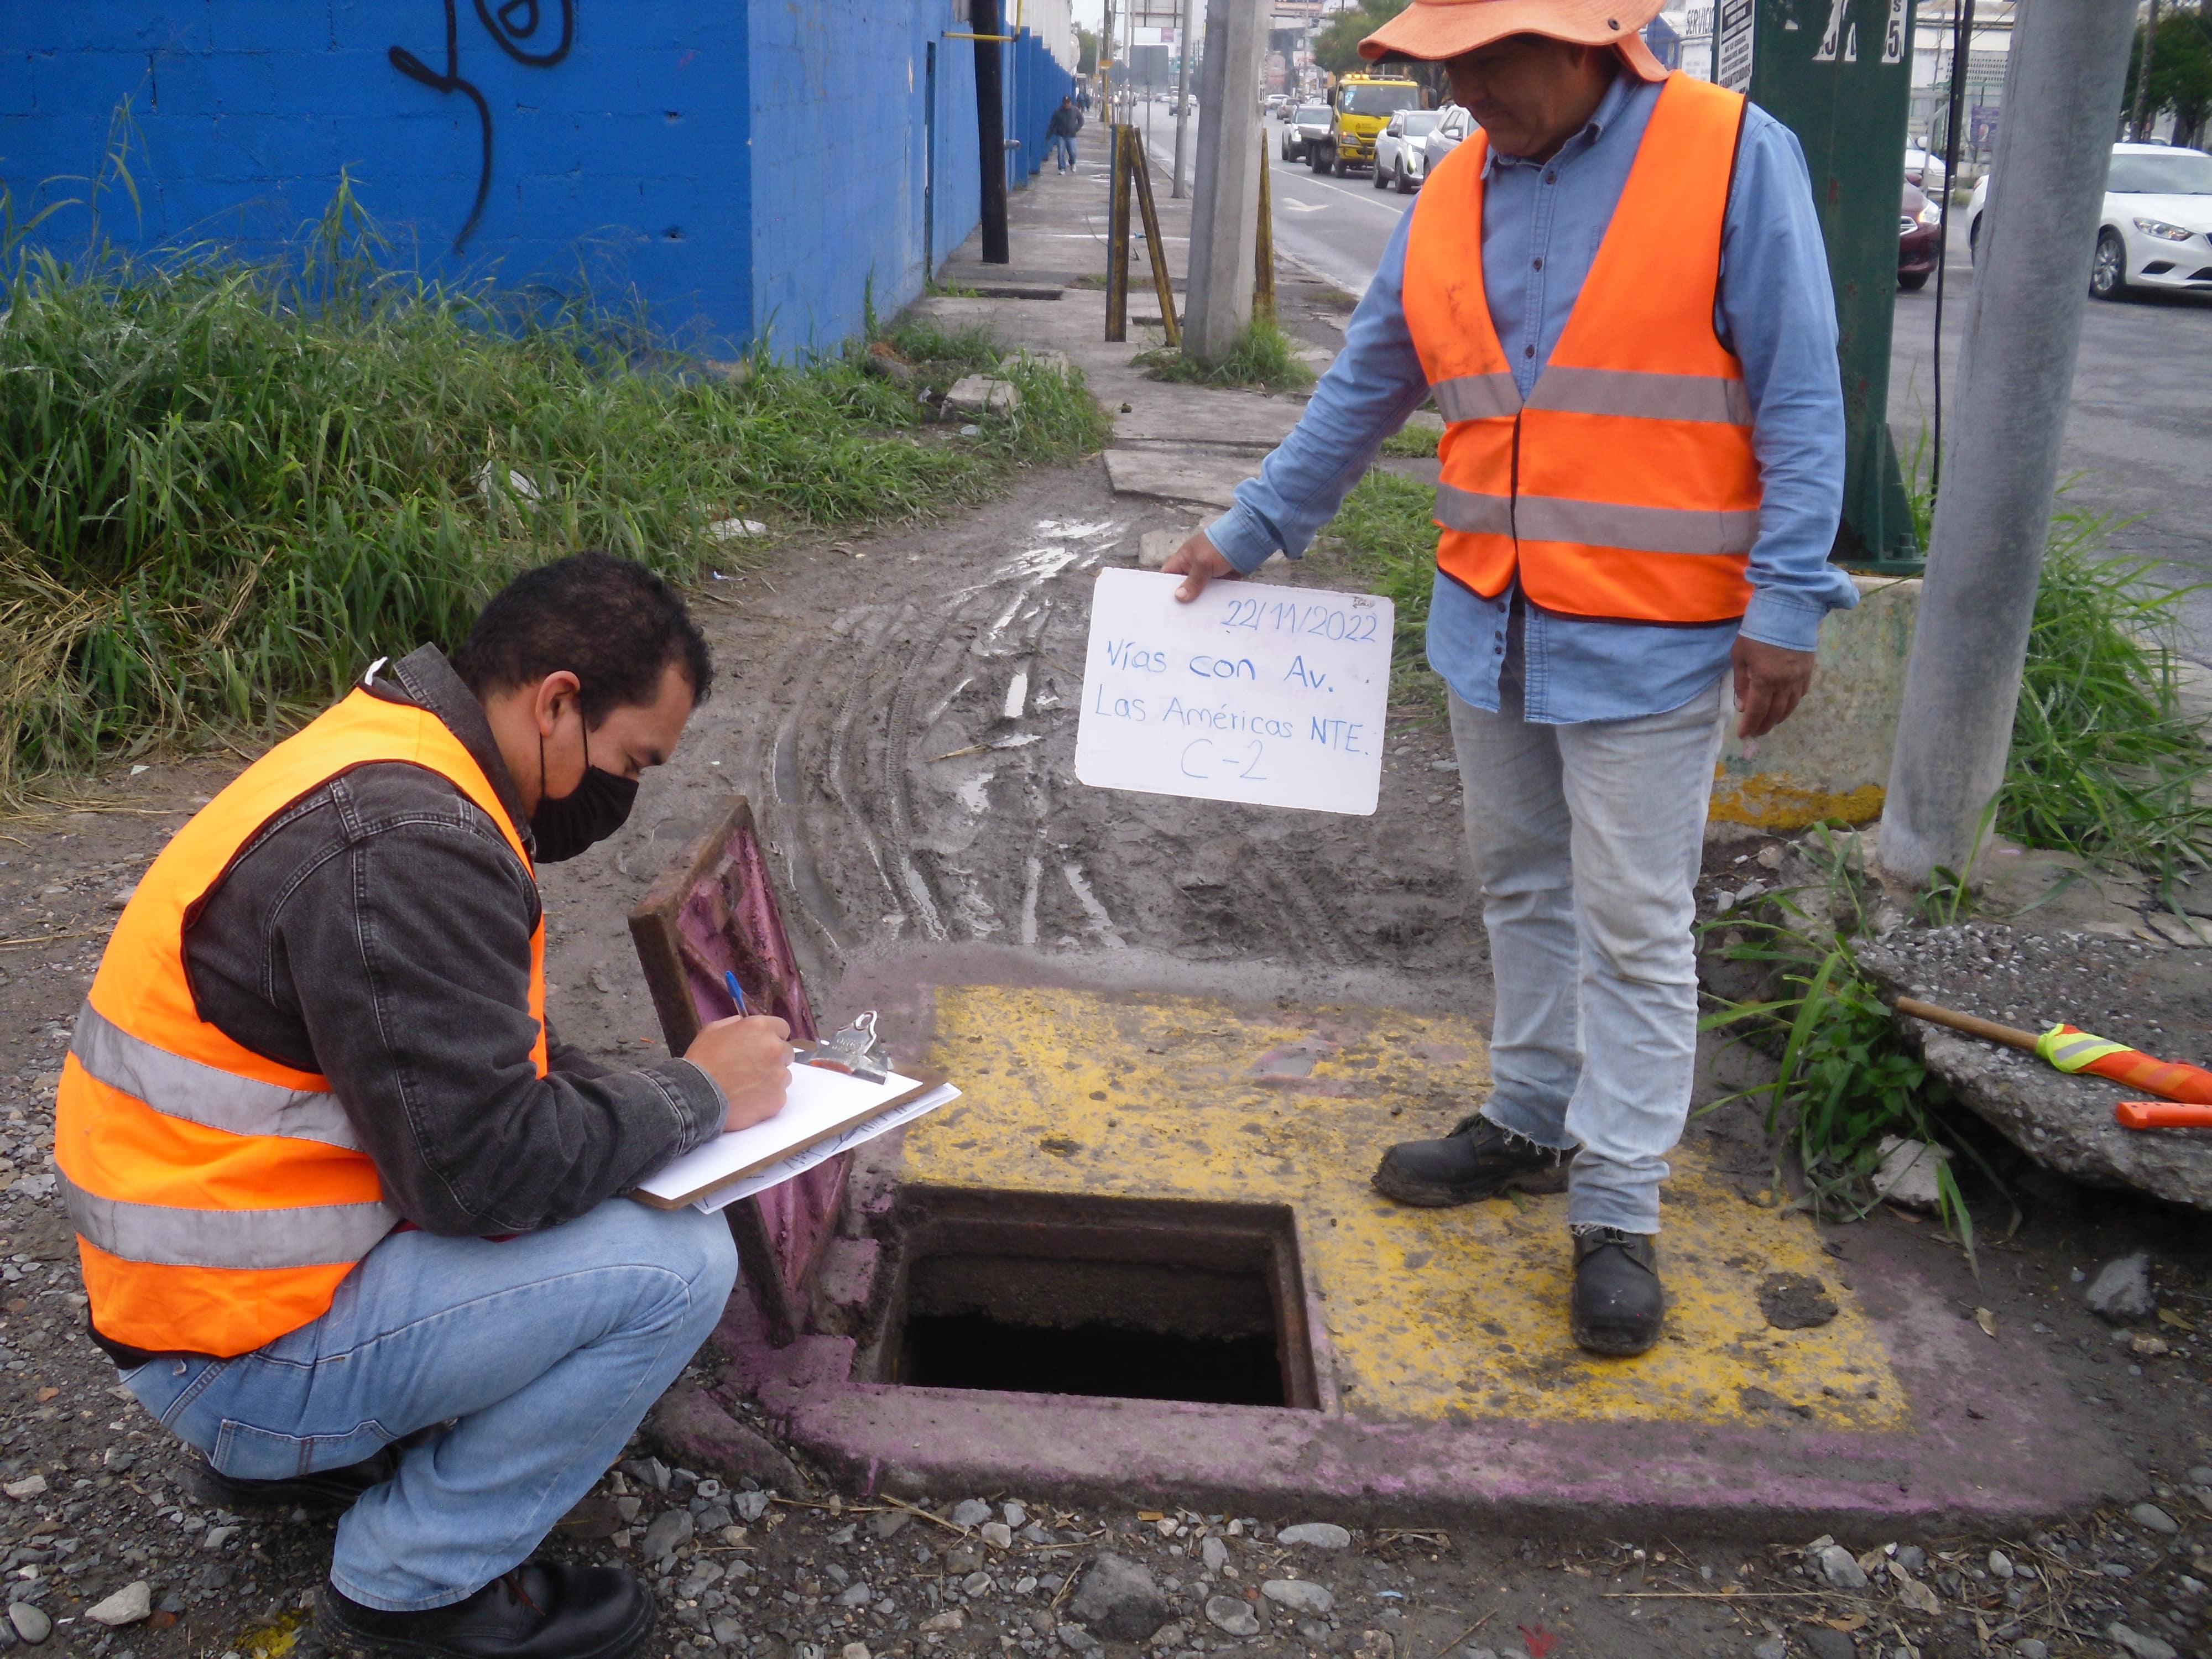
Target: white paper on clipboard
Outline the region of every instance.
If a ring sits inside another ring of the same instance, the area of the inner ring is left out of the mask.
[[[688,1200],[710,1212],[743,1197],[781,1183],[830,1157],[957,1098],[959,1091],[947,1084],[930,1090],[916,1079],[893,1073],[876,1084],[837,1071],[802,1064],[793,1066],[785,1105],[775,1116],[742,1130],[726,1133],[671,1162],[633,1189],[643,1199],[672,1209]],[[882,1112],[874,1108],[899,1101]]]
[[[913,1121],[959,1097],[960,1091],[950,1085],[941,1085],[920,1097],[793,1155],[770,1167],[702,1197],[694,1206],[703,1212],[714,1213],[736,1201],[787,1182],[822,1162]]]

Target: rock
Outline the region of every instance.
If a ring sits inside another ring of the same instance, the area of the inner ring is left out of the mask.
[[[143,1621],[150,1616],[153,1612],[150,1583],[142,1580],[128,1584],[87,1610],[84,1616],[93,1622],[112,1628],[118,1628]]]
[[[1856,1647],[1850,1635],[1822,1624],[1805,1623],[1799,1626],[1797,1631],[1798,1640],[1814,1659],[1856,1659]]]
[[[1785,1659],[1787,1647],[1786,1639],[1779,1636],[1771,1636],[1755,1645],[1752,1650],[1753,1659]]]
[[[870,1650],[864,1643],[856,1641],[846,1644],[840,1649],[840,1659],[872,1659]]]
[[[982,1554],[978,1549],[961,1546],[947,1552],[945,1559],[947,1575],[963,1577],[978,1570],[982,1565]]]
[[[746,1634],[745,1627],[740,1620],[730,1613],[723,1613],[711,1616],[709,1629],[713,1639],[719,1644],[726,1647],[733,1646],[744,1640]]]
[[[1018,1501],[1008,1501],[1001,1505],[1001,1516],[1006,1526],[1011,1529],[1020,1529],[1028,1520],[1028,1513],[1024,1506]]]
[[[1791,1273],[1778,1273],[1767,1274],[1759,1285],[1759,1304],[1769,1326],[1778,1329],[1790,1330],[1817,1328],[1832,1321],[1839,1310],[1837,1303],[1826,1293],[1824,1283],[1814,1276]]]
[[[2002,1550],[1991,1549],[1987,1559],[1987,1567],[1992,1577],[2001,1580],[2008,1580],[2014,1576],[2014,1569],[2011,1559]]]
[[[2039,1638],[2023,1638],[2014,1644],[2014,1652],[2019,1659],[2049,1659],[2049,1649],[2046,1644]]]
[[[2106,1263],[2090,1281],[2083,1297],[2091,1311],[2111,1322],[2122,1323],[2148,1317],[2154,1310],[2154,1299],[2150,1283],[2150,1261],[2147,1253],[2139,1251]]]
[[[1352,1649],[1353,1659],[1394,1659],[1396,1647],[1393,1638],[1388,1632],[1370,1629],[1362,1632]]]
[[[1218,1536],[1209,1535],[1200,1542],[1200,1557],[1206,1571],[1217,1577],[1220,1575],[1229,1559],[1229,1552],[1225,1542]]]
[[[1145,1645],[1161,1650],[1169,1650],[1183,1647],[1188,1638],[1188,1629],[1183,1622],[1177,1620],[1164,1625],[1147,1639]]]
[[[2115,1121],[2113,1105],[2138,1093],[2087,1073],[2066,1076],[2034,1057],[1902,1015],[1894,1021],[1902,1037],[1959,1100],[2044,1167],[2090,1186],[2144,1193],[2202,1210],[2212,1210],[2212,1137],[2127,1130]],[[1948,994],[1942,975],[1928,971],[1921,960],[1896,948],[1899,939],[1918,930],[1902,930],[1899,935],[1877,941],[1854,941],[1854,954],[1887,1000],[1909,994],[1954,1007],[1974,999]],[[2179,1010],[2153,1005],[2148,1018],[2169,1012],[2179,1030]]]
[[[1140,1563],[1106,1552],[1092,1561],[1067,1605],[1068,1616],[1099,1636],[1115,1641],[1139,1642],[1156,1630],[1170,1617],[1170,1607],[1149,1570]]]
[[[1067,353],[1059,350],[1025,351],[1024,355],[1030,367],[1065,378],[1073,372],[1073,365]]]
[[[1097,1649],[1103,1645],[1097,1638],[1092,1635],[1079,1624],[1071,1622],[1059,1626],[1055,1632],[1060,1642],[1070,1650],[1079,1652]]]
[[[957,1608],[942,1611],[922,1620],[918,1628],[924,1634],[941,1634],[957,1632],[963,1629],[965,1622],[963,1612]]]
[[[1926,1563],[1925,1552],[1918,1546],[1906,1545],[1899,1547],[1893,1559],[1898,1565],[1909,1572],[1917,1572],[1924,1569]]]
[[[984,1543],[996,1549],[1004,1550],[1011,1548],[1013,1541],[1012,1530],[1003,1521],[990,1521],[984,1523],[978,1528],[979,1535]]]
[[[16,1636],[27,1644],[34,1645],[45,1642],[52,1632],[52,1626],[50,1617],[40,1608],[27,1601],[16,1601],[8,1607],[8,1620]]]
[[[2130,1516],[2140,1525],[2151,1531],[2167,1535],[2176,1534],[2179,1530],[2179,1523],[2172,1515],[2154,1504],[2144,1502],[2134,1505],[2130,1511]]]
[[[954,1507],[950,1517],[952,1524],[963,1529],[978,1526],[991,1518],[993,1511],[988,1504],[979,1499],[963,1499]]]
[[[735,517],[711,522],[708,526],[709,534],[717,544],[726,545],[738,541],[764,537],[769,533],[769,527],[762,522],[742,517]]]
[[[1906,1208],[1933,1212],[1938,1206],[1938,1171],[1952,1155],[1948,1149],[1915,1139],[1886,1135],[1876,1146],[1880,1163],[1870,1181],[1877,1197]]]
[[[200,1540],[199,1547],[205,1553],[219,1553],[223,1549],[229,1540],[239,1529],[234,1526],[208,1527]]]
[[[11,1499],[26,1502],[47,1492],[47,1483],[43,1474],[34,1474],[9,1482],[0,1488]]]
[[[988,1572],[978,1570],[963,1580],[961,1588],[964,1593],[972,1598],[982,1595],[994,1588],[994,1582]]]
[[[838,1606],[850,1608],[866,1606],[873,1599],[871,1589],[866,1580],[857,1580],[836,1596],[836,1601]]]
[[[1190,538],[1193,532],[1188,530],[1156,530],[1144,532],[1139,538],[1139,565],[1140,568],[1156,570],[1163,568],[1169,560]]]
[[[972,416],[1011,414],[1020,404],[1019,390],[1009,381],[983,375],[968,375],[957,382],[945,392],[942,405],[948,412]]]
[[[639,1547],[641,1557],[648,1563],[661,1564],[672,1559],[676,1549],[693,1538],[695,1532],[694,1517],[686,1510],[672,1510],[661,1512],[649,1525]]]
[[[1251,1606],[1240,1599],[1217,1594],[1206,1601],[1204,1610],[1208,1621],[1226,1634],[1240,1638],[1256,1636],[1261,1629],[1261,1621]]]
[[[772,1500],[772,1494],[765,1491],[739,1492],[734,1497],[732,1506],[738,1519],[749,1524],[759,1521],[768,1510]]]
[[[912,1518],[908,1512],[897,1510],[887,1510],[870,1517],[867,1525],[871,1534],[879,1540],[887,1540],[894,1536],[906,1527]]]
[[[645,1434],[660,1450],[685,1466],[714,1470],[727,1481],[747,1477],[762,1486],[789,1492],[805,1491],[805,1483],[784,1453],[761,1433],[740,1423],[702,1389],[689,1382],[678,1382],[653,1407],[644,1425]],[[735,1506],[743,1516],[744,1498],[756,1494],[738,1493]],[[657,1482],[659,1491],[669,1489],[666,1480]]]
[[[1814,1554],[1813,1564],[1831,1586],[1841,1589],[1865,1589],[1869,1582],[1867,1576],[1850,1551],[1839,1545],[1829,1544]]]
[[[1328,1614],[1334,1604],[1334,1596],[1325,1586],[1308,1580],[1275,1579],[1264,1582],[1261,1586],[1262,1595],[1297,1613],[1317,1616]]]
[[[1297,1635],[1313,1647],[1324,1649],[1328,1645],[1333,1633],[1328,1625],[1322,1620],[1304,1620],[1297,1622],[1295,1627]]]
[[[2177,1659],[2177,1650],[2160,1638],[2137,1632],[2124,1623],[2113,1622],[2106,1631],[2106,1637],[2137,1659]]]
[[[1281,1528],[1277,1542],[1292,1546],[1304,1546],[1340,1551],[1349,1547],[1352,1537],[1346,1529],[1332,1522],[1304,1522]]]

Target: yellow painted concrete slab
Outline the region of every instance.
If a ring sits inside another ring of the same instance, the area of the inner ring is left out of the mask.
[[[939,990],[933,1064],[958,1079],[964,1098],[907,1131],[901,1179],[935,1185],[1101,1195],[1290,1204],[1297,1214],[1305,1272],[1323,1310],[1331,1365],[1346,1411],[1361,1418],[1771,1422],[1778,1411],[1812,1425],[1862,1430],[1899,1427],[1907,1406],[1875,1331],[1838,1279],[1807,1218],[1757,1206],[1705,1167],[1693,1143],[1680,1149],[1663,1212],[1662,1264],[1672,1297],[1667,1340],[1635,1359],[1600,1359],[1572,1346],[1564,1310],[1569,1273],[1565,1194],[1429,1211],[1396,1205],[1370,1189],[1368,1174],[1393,1140],[1443,1133],[1487,1095],[1486,1046],[1473,1021],[1350,1006],[1255,1013],[1209,1000],[973,986]],[[1773,1271],[1818,1275],[1842,1308],[1834,1321],[1809,1331],[1769,1329],[1757,1302],[1759,1280]]]

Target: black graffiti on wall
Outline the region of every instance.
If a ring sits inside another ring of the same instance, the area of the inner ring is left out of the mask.
[[[472,0],[476,15],[497,46],[519,64],[535,69],[549,69],[561,63],[573,48],[575,24],[575,0],[507,0],[495,5],[490,0]],[[481,89],[461,73],[457,0],[443,0],[445,66],[441,73],[405,48],[396,45],[388,49],[388,60],[402,75],[442,94],[463,95],[474,106],[481,134],[479,175],[471,212],[453,241],[455,252],[462,251],[478,227],[489,195],[495,159],[495,131],[491,109]],[[558,33],[548,27],[547,13],[557,8]]]

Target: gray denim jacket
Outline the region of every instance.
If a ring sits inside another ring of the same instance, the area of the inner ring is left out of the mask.
[[[639,1070],[604,1071],[575,1051],[550,1042],[552,1075],[538,1078],[531,1054],[537,1030],[528,1011],[529,940],[541,910],[535,882],[491,819],[443,777],[412,764],[380,763],[349,770],[292,803],[252,840],[186,922],[185,963],[198,1013],[238,1043],[286,1065],[326,1074],[381,1178],[386,1202],[424,1231],[455,1236],[522,1233],[573,1219],[720,1131],[726,1107],[718,1086],[698,1066],[679,1058]],[[480,704],[434,647],[425,647],[374,676],[372,692],[434,712],[479,763],[528,842],[528,824]]]

